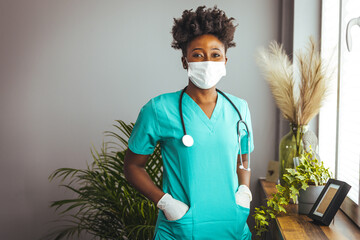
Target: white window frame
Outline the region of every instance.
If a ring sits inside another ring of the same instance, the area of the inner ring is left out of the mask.
[[[331,92],[319,114],[319,147],[321,159],[335,174],[335,178],[337,178],[337,170],[339,167],[339,154],[338,150],[339,128],[339,105],[341,81],[341,52],[342,48],[346,47],[345,39],[344,26],[348,22],[343,22],[343,11],[342,7],[349,0],[323,0],[322,5],[321,54],[324,59],[331,59],[330,67],[336,69],[333,75],[332,83],[330,91]],[[360,206],[353,201],[348,196],[340,208],[360,227]],[[329,129],[336,129],[336,131],[329,131]],[[359,193],[359,204],[360,202],[360,191]]]

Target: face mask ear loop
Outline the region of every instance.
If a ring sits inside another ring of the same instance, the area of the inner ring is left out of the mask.
[[[187,71],[189,67],[189,62],[188,62],[186,57],[184,57],[185,60],[187,65],[186,68]]]

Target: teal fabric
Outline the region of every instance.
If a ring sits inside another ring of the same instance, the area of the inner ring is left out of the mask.
[[[191,148],[184,146],[181,140],[183,133],[179,112],[179,100],[181,91],[159,95],[151,100],[141,109],[129,140],[129,148],[133,153],[147,155],[152,153],[157,143],[160,143],[164,166],[162,190],[188,205],[189,209],[183,217],[178,220],[172,221],[167,220],[163,212],[159,210],[155,231],[154,239],[197,239],[251,239],[251,234],[246,223],[249,213],[249,209],[236,205],[235,194],[239,186],[236,172],[238,149],[236,125],[239,117],[235,109],[222,95],[218,93],[217,102],[210,120],[191,97],[184,92],[183,99],[183,115],[187,132],[194,140],[194,144]],[[251,117],[246,101],[231,95],[227,94],[237,107],[250,129],[250,135],[252,135]],[[248,135],[243,134],[241,145],[243,154],[254,150],[253,136],[250,136],[251,144],[248,150],[247,141]]]

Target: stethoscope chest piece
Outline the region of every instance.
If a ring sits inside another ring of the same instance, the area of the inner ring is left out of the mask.
[[[182,140],[183,144],[187,147],[189,147],[193,146],[194,142],[193,138],[189,135],[184,135],[182,138]]]

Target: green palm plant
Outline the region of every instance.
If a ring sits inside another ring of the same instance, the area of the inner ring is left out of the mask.
[[[133,123],[127,124],[120,120],[116,120],[117,124],[114,125],[120,133],[105,131],[106,135],[115,138],[115,141],[102,142],[100,154],[95,147],[91,152],[94,161],[89,165],[87,163],[87,169],[62,168],[55,170],[49,177],[50,181],[58,177],[62,182],[69,180],[68,184],[60,184],[74,193],[76,197],[68,199],[53,201],[50,206],[58,210],[63,209],[59,214],[62,224],[45,236],[44,239],[69,239],[84,233],[92,235],[94,239],[109,239],[113,240],[126,239],[151,239],[154,232],[158,210],[154,203],[142,195],[127,182],[123,172],[125,151],[128,145],[128,140],[134,125]],[[146,166],[146,170],[153,181],[160,189],[162,185],[162,161],[160,147],[161,146],[157,145]]]

